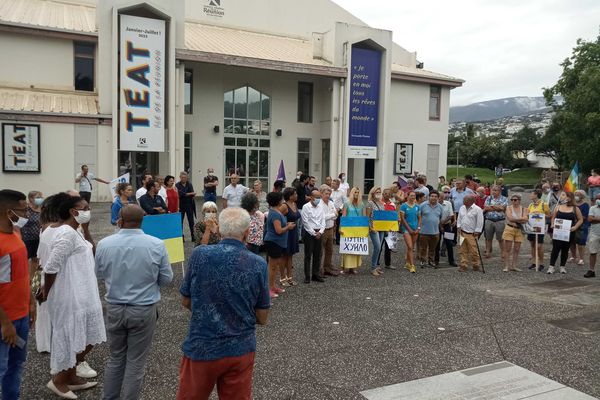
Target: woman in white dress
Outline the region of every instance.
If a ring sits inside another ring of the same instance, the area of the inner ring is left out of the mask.
[[[89,204],[80,197],[70,197],[61,202],[58,211],[62,224],[54,229],[52,247],[47,261],[43,266],[44,277],[43,296],[46,300],[52,328],[51,347],[51,373],[56,375],[46,384],[49,389],[62,398],[76,399],[75,390],[87,389],[96,386],[97,382],[87,382],[76,375],[76,366],[78,359],[82,359],[92,348],[92,346],[106,341],[106,337],[101,304],[94,268],[94,259],[92,246],[77,230],[80,224],[90,222]]]

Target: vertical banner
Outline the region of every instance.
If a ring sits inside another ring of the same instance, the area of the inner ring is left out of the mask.
[[[366,49],[352,46],[350,98],[348,154],[348,158],[364,158],[373,159],[377,158],[378,119],[381,63],[381,51]]]
[[[2,124],[2,155],[3,161],[2,168],[4,172],[41,172],[40,157],[40,125],[12,124]]]
[[[165,21],[126,15],[120,15],[120,62],[119,79],[120,87],[119,122],[120,151],[147,151],[160,152],[164,151],[165,134],[164,123],[165,109],[165,40]]]

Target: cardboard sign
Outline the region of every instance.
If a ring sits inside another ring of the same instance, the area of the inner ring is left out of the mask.
[[[546,221],[544,213],[530,213],[528,223],[524,224],[525,233],[530,234],[546,234]]]
[[[345,237],[341,236],[340,239],[340,253],[342,254],[365,255],[369,255],[368,237]]]

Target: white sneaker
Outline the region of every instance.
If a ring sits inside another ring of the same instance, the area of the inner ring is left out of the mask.
[[[553,266],[549,266],[547,272],[547,274],[554,274],[555,270],[555,267]]]
[[[565,268],[566,267],[561,266],[559,271],[560,271],[561,274],[566,274],[567,272]]]
[[[76,375],[79,377],[88,379],[89,378],[93,378],[97,376],[98,375],[96,371],[92,369],[86,361],[79,363],[76,367]]]

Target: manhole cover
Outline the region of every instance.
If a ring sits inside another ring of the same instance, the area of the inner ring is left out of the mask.
[[[576,332],[588,334],[592,334],[600,332],[600,313],[594,313],[592,314],[588,314],[576,317],[569,318],[556,320],[549,320],[548,323],[560,328]]]
[[[557,280],[530,284],[529,286],[534,287],[539,287],[551,289],[567,289],[588,286],[593,284],[594,282],[571,279],[559,279]]]

